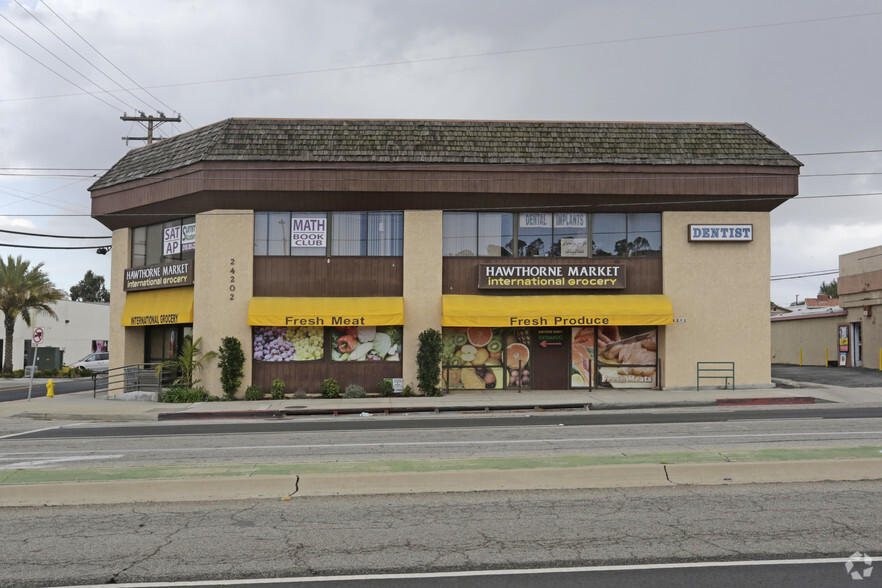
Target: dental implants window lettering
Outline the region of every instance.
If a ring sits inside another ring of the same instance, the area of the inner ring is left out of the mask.
[[[400,361],[403,329],[401,326],[349,326],[337,328],[316,326],[264,326],[252,328],[253,359],[257,361],[274,362],[291,362],[324,360],[328,358],[332,361]]]
[[[624,257],[659,257],[661,253],[661,215],[657,213],[575,213],[525,212],[515,213],[493,212],[458,212],[448,211],[443,213],[443,252],[444,256],[481,257],[569,257],[573,258]]]

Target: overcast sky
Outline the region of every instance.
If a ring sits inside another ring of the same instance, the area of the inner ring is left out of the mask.
[[[0,229],[38,233],[109,237],[94,241],[45,239],[0,233],[0,244],[76,246],[110,243],[108,230],[89,217],[89,184],[140,141],[126,145],[121,136],[143,136],[144,130],[119,119],[123,112],[180,113],[184,122],[159,128],[162,135],[174,134],[231,117],[387,118],[748,122],[803,162],[800,196],[772,212],[772,277],[838,269],[838,255],[882,244],[882,4],[876,0],[431,0],[45,0],[0,1]],[[110,280],[110,258],[94,252],[0,248],[0,255],[13,254],[41,262],[56,285],[67,290],[90,269]],[[784,305],[816,295],[821,282],[837,278],[835,274],[771,282],[773,301]]]

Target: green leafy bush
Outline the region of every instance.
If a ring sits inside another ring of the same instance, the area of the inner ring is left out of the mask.
[[[419,390],[428,396],[441,396],[441,390],[439,386],[441,371],[442,336],[440,332],[430,328],[419,334],[419,344],[417,352],[417,377]]]
[[[286,389],[285,383],[282,380],[277,378],[273,380],[271,385],[270,394],[271,398],[276,400],[285,399]]]
[[[406,397],[410,397],[414,396],[414,391],[412,385],[408,384],[403,388],[402,392],[402,396]]]
[[[365,398],[367,395],[365,388],[359,385],[355,384],[351,384],[346,387],[344,394],[344,398]]]
[[[262,388],[256,385],[249,385],[245,391],[245,400],[253,401],[258,400],[264,400],[264,393]]]
[[[235,399],[238,390],[241,385],[244,374],[245,356],[239,339],[235,337],[224,337],[221,342],[221,346],[218,353],[218,363],[221,373],[220,377],[222,388],[227,399],[231,400]]]
[[[381,380],[377,385],[376,389],[379,395],[385,397],[392,396],[394,392],[394,388],[392,382],[388,380]]]
[[[336,380],[332,378],[328,378],[323,380],[320,387],[320,391],[323,398],[340,398],[340,387]]]
[[[208,393],[203,387],[172,386],[164,391],[162,395],[161,401],[168,403],[193,403],[206,401],[209,397]]]

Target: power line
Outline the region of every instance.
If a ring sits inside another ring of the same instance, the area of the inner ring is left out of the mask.
[[[117,111],[122,111],[120,108],[106,101],[93,92],[87,90],[50,67],[18,46],[0,33],[0,38],[1,38],[12,46],[31,59],[51,72],[79,89],[85,94],[91,96]]]
[[[646,41],[741,31],[746,30],[787,26],[882,15],[882,11],[770,23],[674,33],[617,39],[602,41],[592,41],[536,47],[485,52],[448,56],[442,56],[350,66],[333,67],[282,73],[260,75],[149,86],[151,89],[223,83],[303,75],[338,72],[435,62],[460,60],[494,56],[558,50]],[[57,95],[3,100],[8,101],[66,97],[73,95]],[[138,87],[146,91],[142,86]]]
[[[131,92],[127,90],[120,84],[88,59],[63,39],[41,20],[24,6],[19,0],[15,0],[16,4],[26,12],[50,33],[78,56],[102,75],[121,89],[125,91],[135,99],[145,104],[149,107],[158,110]]]
[[[815,277],[819,277],[827,275],[838,274],[840,270],[836,269],[834,270],[825,270],[800,274],[792,274],[777,276],[771,276],[770,281],[779,281]]]
[[[17,30],[57,60],[81,77],[97,87],[102,91],[129,108],[136,108],[120,98],[110,93],[104,88],[89,78],[56,54],[25,31],[19,27],[4,15],[0,12],[0,18],[2,18]]]
[[[5,233],[37,237],[39,237],[69,239],[86,239],[90,240],[99,239],[107,239],[112,237],[110,235],[98,236],[83,236],[61,235],[34,233],[14,231],[10,230],[0,229],[0,233]]]
[[[169,106],[156,96],[150,92],[122,70],[87,40],[65,20],[49,6],[45,0],[41,0],[43,5],[78,37],[115,69],[149,96],[171,111],[177,112],[177,110]],[[184,120],[191,128],[195,128],[185,119]],[[153,109],[157,111],[160,109]]]
[[[0,243],[0,247],[22,248],[31,249],[67,250],[75,250],[96,249],[104,247],[109,247],[109,245],[76,246],[45,246],[23,245],[16,244]]]
[[[882,152],[882,149],[873,149],[871,150],[863,150],[843,151],[821,152],[807,153],[803,153],[791,154],[797,157],[813,156],[834,155],[852,154],[871,153],[878,153]]]

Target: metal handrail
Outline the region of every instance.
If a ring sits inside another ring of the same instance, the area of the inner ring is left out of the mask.
[[[93,386],[93,399],[100,391],[109,395],[113,393],[137,391],[155,391],[160,398],[166,377],[168,366],[163,366],[157,376],[157,368],[163,364],[157,363],[140,363],[123,366],[92,374]]]

